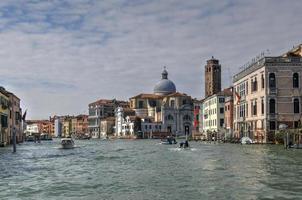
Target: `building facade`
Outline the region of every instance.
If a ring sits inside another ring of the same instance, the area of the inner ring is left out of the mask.
[[[162,79],[155,85],[153,94],[140,94],[131,98],[130,99],[130,108],[134,110],[137,116],[143,119],[148,118],[152,119],[153,122],[161,122],[162,124],[161,131],[169,133],[178,136],[191,135],[193,126],[193,102],[191,97],[185,94],[180,93],[176,91],[176,86],[172,81],[168,79],[168,73],[165,68],[162,73]]]
[[[129,106],[128,102],[122,101],[112,100],[102,99],[97,101],[90,104],[89,103],[89,107],[88,126],[89,132],[92,138],[100,138],[101,136],[100,131],[101,133],[101,120],[108,117],[114,117],[115,115],[115,111],[116,107],[120,106],[124,108],[129,108]]]
[[[4,88],[0,88],[0,146],[4,146],[8,145],[10,141],[9,132],[9,116],[10,112],[9,107],[9,97],[7,93]]]
[[[221,91],[221,65],[219,64],[219,60],[218,60],[213,57],[211,58],[213,59],[208,60],[206,65],[205,68],[205,96],[206,98],[215,94]]]
[[[203,106],[203,132],[207,135],[208,139],[210,135],[211,138],[213,133],[217,139],[221,139],[226,136],[225,121],[225,101],[227,97],[232,96],[232,93],[230,89],[227,89],[204,99]]]
[[[227,136],[232,138],[234,137],[233,132],[233,118],[234,106],[233,95],[231,96],[227,96],[225,99],[225,115],[224,113],[225,121],[225,127],[227,135]]]
[[[251,65],[244,70],[240,72],[233,77],[233,84],[235,92],[234,99],[234,132],[237,137],[248,136],[256,142],[260,143],[273,142],[274,140],[275,132],[278,128],[280,124],[285,124],[290,128],[296,128],[299,126],[301,119],[301,100],[302,92],[301,81],[302,67],[301,50],[302,44],[283,55],[275,57],[264,57],[251,64]]]

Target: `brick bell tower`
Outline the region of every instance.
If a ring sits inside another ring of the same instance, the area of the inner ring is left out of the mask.
[[[218,59],[216,59],[212,56],[213,57],[209,60],[207,60],[207,63],[205,67],[205,97],[208,97],[221,91],[221,66]]]

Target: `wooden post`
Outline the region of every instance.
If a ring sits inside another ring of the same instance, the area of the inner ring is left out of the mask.
[[[13,153],[16,153],[16,131],[14,126],[13,131]]]
[[[289,147],[289,134],[287,130],[287,132],[286,144],[287,150]]]

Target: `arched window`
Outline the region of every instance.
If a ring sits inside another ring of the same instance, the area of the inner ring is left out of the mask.
[[[299,103],[299,99],[295,98],[297,99],[294,99],[294,113],[299,113],[299,106],[300,108]]]
[[[172,121],[173,120],[173,116],[169,114],[169,115],[166,116],[166,120],[171,120]]]
[[[176,107],[175,106],[175,102],[176,101],[172,100],[170,102],[172,108]]]
[[[275,99],[270,99],[269,104],[269,113],[271,114],[275,114],[275,103],[276,105]]]
[[[276,81],[275,74],[274,73],[270,73],[269,76],[269,87],[272,88],[276,88]]]
[[[294,73],[293,76],[293,88],[299,88],[299,74],[298,73]]]

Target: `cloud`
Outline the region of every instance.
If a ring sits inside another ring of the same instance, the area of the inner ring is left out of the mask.
[[[169,78],[175,82],[178,91],[186,93],[198,98],[204,97],[204,66],[207,60],[213,55],[220,60],[223,70],[223,87],[229,87],[231,76],[238,71],[239,67],[264,50],[271,49],[272,55],[279,55],[296,44],[301,43],[301,30],[300,21],[302,4],[297,0],[286,2],[277,0],[255,1],[240,1],[236,0],[222,1],[169,0],[165,1],[151,0],[146,1],[140,0],[133,1],[125,0],[104,1],[92,0],[82,0],[22,1],[0,1],[0,69],[1,79],[0,84],[17,94],[22,100],[22,106],[29,109],[29,118],[45,118],[52,114],[76,114],[87,110],[87,104],[99,98],[117,98],[126,100],[130,97],[142,92],[152,92],[154,86],[160,78],[163,66],[167,66],[169,73]]]

